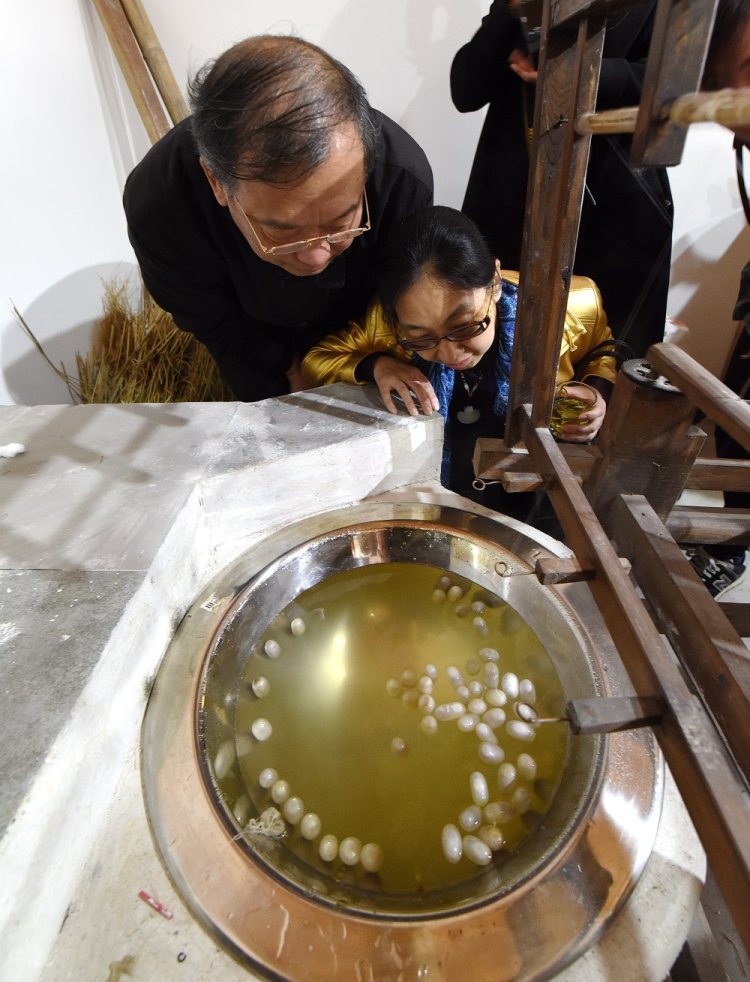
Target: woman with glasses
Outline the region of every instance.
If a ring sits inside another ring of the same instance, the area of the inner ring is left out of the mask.
[[[308,352],[301,367],[306,382],[314,386],[337,381],[360,382],[375,381],[388,411],[397,412],[394,397],[401,401],[409,413],[440,411],[446,420],[446,455],[442,481],[453,490],[474,498],[471,457],[477,436],[503,436],[518,296],[518,273],[502,271],[474,222],[453,208],[434,206],[405,219],[388,240],[378,263],[378,298],[361,323],[350,323],[349,330],[329,336]],[[575,442],[588,442],[596,436],[606,412],[606,400],[616,373],[610,332],[597,287],[587,278],[573,276],[557,378],[558,384],[568,383],[566,395],[591,403],[575,422],[564,425],[559,438]]]

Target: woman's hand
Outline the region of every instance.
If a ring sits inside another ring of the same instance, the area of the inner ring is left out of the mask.
[[[308,388],[301,374],[299,360],[296,356],[286,372],[286,376],[288,381],[290,393],[302,391]]]
[[[509,68],[518,75],[524,81],[528,83],[536,83],[538,76],[538,70],[532,59],[527,52],[518,49],[514,49],[508,59]]]
[[[398,410],[390,393],[395,393],[401,398],[408,413],[413,416],[418,415],[420,408],[426,416],[439,409],[439,403],[431,384],[422,372],[413,366],[390,356],[385,355],[378,358],[374,363],[373,374],[385,406],[389,412],[396,414]]]
[[[596,390],[584,384],[566,383],[565,388],[566,396],[583,400],[592,404],[582,412],[575,423],[567,423],[561,427],[559,439],[568,442],[588,443],[595,438],[603,422],[606,412],[607,405],[601,394]]]

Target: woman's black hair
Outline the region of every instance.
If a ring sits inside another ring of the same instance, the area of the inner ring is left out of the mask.
[[[384,245],[379,261],[378,280],[379,299],[387,322],[393,326],[397,323],[395,308],[400,296],[424,274],[462,289],[473,289],[490,286],[495,275],[496,263],[487,243],[476,224],[458,210],[443,206],[433,206],[405,218],[397,225]]]
[[[366,176],[372,168],[379,124],[362,86],[349,69],[315,45],[294,36],[261,35],[241,41],[198,72],[187,87],[192,114],[191,125],[200,156],[222,186],[232,193],[238,180],[259,181],[277,186],[288,186],[298,183],[328,157],[332,132],[343,123],[353,122],[362,140]]]
[[[750,0],[719,0],[704,72],[702,87],[706,89],[716,89],[722,86],[721,79],[725,61],[731,56],[731,49],[741,30],[750,20]]]

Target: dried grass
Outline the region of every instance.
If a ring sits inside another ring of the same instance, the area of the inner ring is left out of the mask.
[[[63,364],[58,368],[54,365],[16,308],[13,315],[53,370],[64,382],[74,403],[153,403],[230,401],[234,398],[207,349],[191,335],[178,329],[171,316],[159,307],[145,290],[137,310],[132,303],[125,283],[105,283],[104,314],[97,324],[91,351],[85,356],[75,353],[76,373],[69,373]]]

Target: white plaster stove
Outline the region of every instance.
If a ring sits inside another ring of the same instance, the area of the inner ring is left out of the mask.
[[[383,411],[371,388],[338,385],[255,404],[216,404],[0,407],[0,444],[23,442],[26,454],[0,461],[0,662],[3,678],[0,813],[0,978],[5,982],[55,982],[67,979],[202,980],[215,973],[225,982],[254,978],[199,926],[174,890],[152,843],[143,803],[139,770],[140,730],[149,689],[174,629],[204,583],[260,539],[298,519],[369,499],[432,500],[488,514],[438,486],[442,428],[439,418],[394,417]],[[558,977],[579,982],[616,977],[621,982],[663,979],[687,932],[706,872],[703,852],[670,778],[654,853],[629,902],[599,943]],[[168,919],[139,898],[143,890],[174,915]],[[539,534],[545,545],[563,556],[568,550]]]

